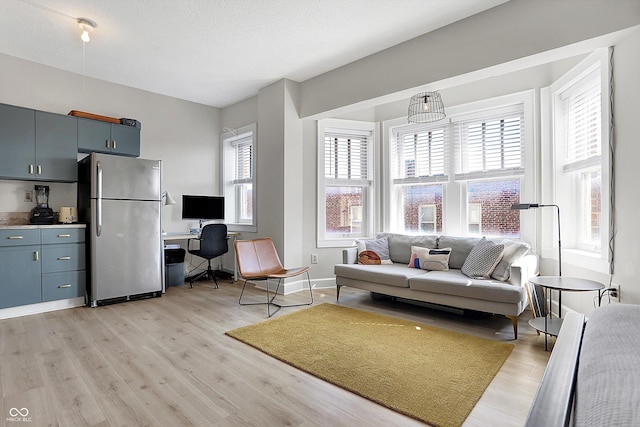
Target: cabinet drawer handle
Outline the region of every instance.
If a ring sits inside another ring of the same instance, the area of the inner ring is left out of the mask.
[[[34,168],[33,164],[29,164],[29,174],[33,174],[34,172]]]
[[[113,149],[117,149],[117,141],[113,140],[112,143],[112,147]]]
[[[58,288],[71,288],[71,284],[61,284],[63,285],[59,285]]]
[[[72,236],[69,234],[58,234],[57,237],[62,238],[67,238]]]
[[[59,257],[56,259],[61,260],[71,260],[71,257],[69,256],[62,256],[64,257]]]
[[[37,173],[38,175],[42,174],[42,169],[41,165],[37,165]]]
[[[107,139],[105,142],[105,144],[106,148],[110,148],[110,140]]]
[[[39,259],[39,253],[38,251],[34,251],[34,261],[38,261]]]
[[[20,235],[21,236],[9,236],[8,239],[14,240],[21,239],[24,237]]]

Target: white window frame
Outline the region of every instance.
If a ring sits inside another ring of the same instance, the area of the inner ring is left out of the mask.
[[[248,232],[257,232],[257,190],[256,167],[258,138],[257,133],[257,124],[253,123],[237,129],[237,130],[226,132],[221,135],[222,165],[222,182],[223,192],[225,199],[225,223],[227,224],[229,231]],[[251,138],[252,149],[251,172],[251,177],[250,181],[236,179],[236,143],[247,138]],[[251,183],[252,189],[252,218],[250,222],[239,220],[239,192],[238,185]]]
[[[468,227],[474,225],[478,225],[478,233],[473,233],[469,231],[470,236],[474,234],[481,235],[482,233],[482,205],[479,203],[468,203]],[[471,214],[472,210],[477,210],[477,219],[473,219],[473,217]]]
[[[549,106],[543,118],[550,125],[543,146],[543,155],[554,161],[542,163],[542,176],[552,177],[546,182],[542,182],[543,198],[550,204],[552,200],[560,206],[562,231],[562,258],[565,263],[601,273],[609,274],[610,260],[609,246],[610,232],[610,158],[610,81],[609,49],[605,48],[594,52],[550,86],[542,91],[543,105]],[[600,126],[601,150],[599,159],[591,159],[586,162],[576,162],[567,169],[565,165],[565,144],[561,95],[573,88],[584,84],[584,78],[595,71],[599,70],[598,76],[601,90],[601,122]],[[599,170],[601,174],[600,246],[595,248],[581,243],[580,232],[585,226],[585,221],[576,219],[585,216],[579,211],[584,208],[579,197],[582,183],[578,173],[592,171]],[[543,226],[553,219],[550,212],[542,215],[542,257],[557,259],[557,232]],[[564,173],[568,170],[576,173]]]
[[[537,119],[535,115],[535,94],[533,90],[521,92],[458,106],[447,107],[447,123],[451,125],[462,117],[485,116],[489,110],[495,110],[521,104],[523,109],[524,127],[523,143],[524,147],[524,174],[514,178],[520,178],[520,200],[524,202],[535,199],[537,174],[536,169],[535,130]],[[515,177],[508,173],[473,173],[468,176],[458,175],[459,181],[455,180],[457,168],[454,147],[449,146],[447,175],[443,179],[432,177],[433,183],[443,183],[443,213],[441,234],[469,236],[466,179],[495,179],[503,174],[506,180]],[[398,211],[396,199],[397,186],[392,177],[391,152],[394,137],[398,127],[408,126],[405,117],[384,122],[383,129],[385,138],[383,142],[386,155],[383,167],[385,178],[383,192],[385,200],[383,221],[385,230],[393,232],[405,232],[400,228],[402,220]],[[520,238],[528,242],[536,242],[535,218],[520,217]]]
[[[422,224],[433,224],[433,231],[430,232],[430,234],[434,234],[436,232],[437,222],[437,206],[434,204],[429,204],[425,205],[420,205],[418,208],[418,217],[419,215],[418,228],[422,234]],[[431,210],[433,219],[432,221],[423,221],[423,211],[427,210],[427,209]]]
[[[373,238],[374,228],[374,219],[375,193],[375,168],[376,124],[371,122],[334,119],[318,120],[317,127],[318,166],[317,171],[318,180],[317,201],[317,247],[342,247],[351,245],[356,238]],[[369,142],[367,146],[367,179],[350,182],[346,180],[332,181],[325,178],[325,133],[335,133],[359,135],[366,135]],[[348,186],[352,185],[362,187],[363,191],[362,222],[361,232],[338,235],[326,233],[326,190],[331,184]]]

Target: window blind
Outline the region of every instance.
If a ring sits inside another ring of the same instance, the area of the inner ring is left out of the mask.
[[[600,164],[601,146],[601,89],[597,75],[590,75],[584,79],[588,80],[576,90],[564,94],[560,97],[566,105],[566,145],[563,170],[568,172]]]
[[[493,177],[520,175],[524,174],[524,116],[523,105],[519,105],[488,114],[483,117],[477,117],[461,118],[455,121],[454,126],[455,131],[457,168],[455,176],[455,180],[463,180]]]
[[[435,128],[420,128],[412,127],[403,129],[396,133],[392,153],[393,176],[395,184],[418,182],[434,182],[447,180],[447,153],[446,126],[442,125]]]
[[[335,181],[368,181],[369,177],[368,152],[368,146],[371,135],[348,134],[329,132],[325,132],[324,143],[325,169],[325,179]]]
[[[253,160],[252,156],[253,146],[253,139],[251,135],[237,140],[231,144],[235,147],[236,157],[236,166],[234,184],[243,184],[252,182],[252,172]]]

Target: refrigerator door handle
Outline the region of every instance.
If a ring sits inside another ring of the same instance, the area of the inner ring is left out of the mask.
[[[101,235],[102,223],[102,179],[102,169],[100,161],[96,161],[96,171],[97,175],[96,184],[96,234],[98,237]]]

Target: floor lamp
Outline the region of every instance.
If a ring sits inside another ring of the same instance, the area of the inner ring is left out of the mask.
[[[513,204],[510,209],[517,210],[524,210],[540,208],[547,207],[555,207],[557,211],[558,237],[558,276],[562,276],[562,272],[561,268],[562,264],[561,257],[561,237],[560,214],[560,209],[558,205],[552,204],[541,204],[528,203],[524,204]],[[561,291],[559,291],[559,296],[558,300],[560,317],[561,317]]]

